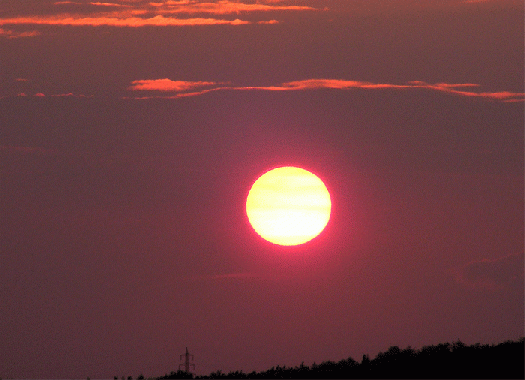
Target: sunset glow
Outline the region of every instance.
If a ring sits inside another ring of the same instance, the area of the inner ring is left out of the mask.
[[[172,378],[478,378],[523,378],[523,371],[507,376],[508,357],[481,355],[492,358],[442,362],[443,349],[436,350],[442,373],[429,364],[419,373],[415,352],[432,346],[466,349],[467,345],[515,341],[523,336],[524,309],[525,169],[523,135],[525,97],[524,0],[0,0],[0,182],[1,312],[0,379],[131,379],[168,380]],[[186,349],[193,365],[182,373],[179,357]],[[380,366],[395,363],[400,372],[378,373]],[[455,369],[460,361],[466,372]]]
[[[289,246],[302,244],[309,241],[321,233],[329,221],[331,208],[330,196],[326,187],[318,177],[304,169],[293,167],[281,167],[270,171],[259,177],[250,190],[246,204],[247,215],[252,226],[258,234],[266,240],[279,245]]]

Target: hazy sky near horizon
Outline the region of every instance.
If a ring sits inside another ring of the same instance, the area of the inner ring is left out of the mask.
[[[376,354],[393,345],[419,347],[442,342],[495,343],[524,336],[524,152],[523,148],[524,98],[523,1],[508,0],[304,0],[214,1],[174,0],[52,1],[3,0],[0,4],[0,362],[0,378],[108,378],[132,375],[159,376],[177,369],[186,347],[195,355],[196,373],[263,370],[278,365],[295,365]],[[316,173],[325,183],[332,197],[332,214],[326,229],[315,240],[298,247],[278,247],[261,239],[248,224],[244,203],[251,185],[263,172],[281,165],[296,165]]]

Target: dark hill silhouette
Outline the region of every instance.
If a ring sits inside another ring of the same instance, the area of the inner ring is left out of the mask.
[[[262,372],[254,372],[246,373],[239,371],[223,373],[219,370],[207,376],[194,376],[183,371],[179,371],[157,378],[158,380],[184,378],[191,379],[321,379],[353,378],[360,379],[387,379],[404,378],[433,379],[442,378],[467,379],[471,378],[482,379],[524,379],[525,355],[524,351],[525,339],[521,338],[517,341],[508,341],[495,345],[484,345],[476,344],[468,346],[459,341],[452,343],[445,343],[414,349],[410,347],[403,349],[393,345],[385,352],[381,352],[373,359],[369,359],[368,355],[364,355],[360,363],[351,358],[345,359],[338,362],[328,361],[310,366],[301,365],[295,367],[277,366]]]

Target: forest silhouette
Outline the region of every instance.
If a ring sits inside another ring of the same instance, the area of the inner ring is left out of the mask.
[[[327,361],[309,366],[303,364],[293,367],[279,366],[271,368],[265,371],[245,373],[241,371],[224,373],[219,370],[206,376],[197,376],[181,370],[157,378],[158,380],[179,379],[328,379],[346,378],[369,379],[424,378],[428,379],[443,378],[510,379],[524,379],[525,357],[524,349],[525,343],[525,337],[515,341],[507,341],[494,345],[482,345],[478,343],[473,345],[466,345],[460,341],[427,346],[417,349],[409,347],[401,349],[397,346],[392,346],[385,352],[379,352],[375,358],[370,359],[368,355],[363,355],[361,363],[350,357],[337,362]]]

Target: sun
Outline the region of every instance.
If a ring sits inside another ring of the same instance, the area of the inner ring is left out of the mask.
[[[287,166],[273,169],[260,176],[251,187],[246,202],[246,212],[250,223],[255,231],[263,238],[272,243],[285,246],[299,245],[308,242],[320,234],[326,226],[330,218],[331,208],[330,194],[321,179],[312,173],[302,168]]]

